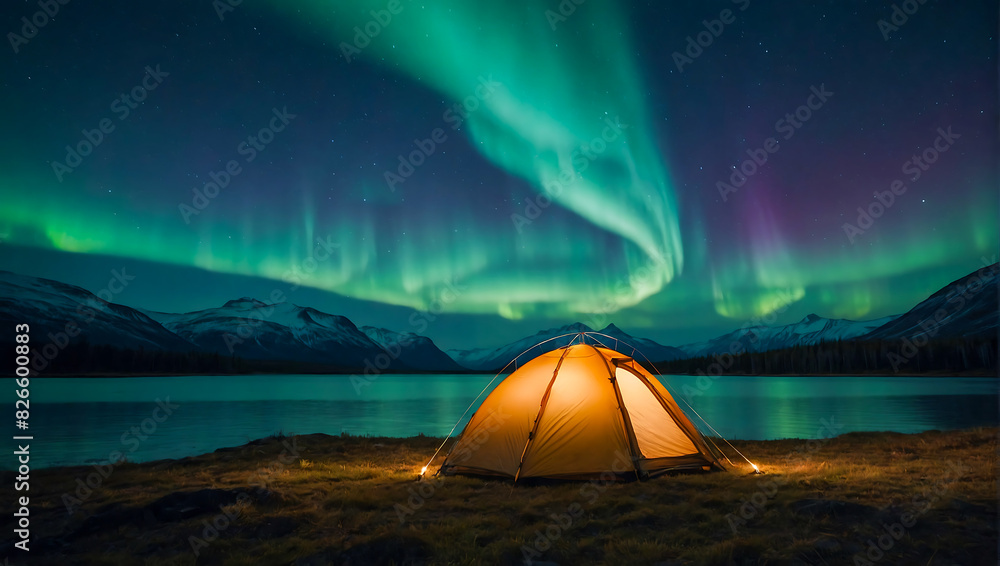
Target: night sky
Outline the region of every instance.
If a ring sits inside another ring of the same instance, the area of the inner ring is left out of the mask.
[[[15,38],[40,8],[36,2],[7,2],[2,20],[7,40],[0,63],[6,131],[0,149],[3,201],[0,211],[0,269],[59,279],[97,292],[123,266],[135,278],[115,300],[129,306],[176,312],[213,307],[242,295],[265,299],[277,288],[291,301],[398,331],[421,331],[446,348],[497,345],[540,329],[578,321],[601,327],[609,321],[634,334],[677,345],[726,332],[752,320],[791,323],[809,314],[863,320],[904,312],[945,284],[995,259],[998,250],[996,2],[903,2],[910,15],[885,2],[634,1],[588,0],[582,3],[530,0],[479,2],[452,0],[215,2],[68,2],[31,37]]]

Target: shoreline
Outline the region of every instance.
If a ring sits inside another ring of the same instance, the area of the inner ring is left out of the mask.
[[[343,433],[336,435],[318,432],[314,433],[287,435],[280,433],[251,440],[243,444],[221,447],[208,452],[174,458],[160,458],[152,460],[133,461],[126,459],[114,464],[107,461],[95,461],[84,463],[33,467],[32,471],[60,472],[83,472],[106,466],[118,467],[123,465],[138,466],[170,467],[176,464],[210,456],[217,453],[224,453],[251,446],[266,444],[275,440],[280,441],[295,437],[311,437],[347,440],[351,441],[400,444],[434,442],[436,446],[447,439],[442,437],[420,434],[404,437],[397,437]],[[958,429],[931,429],[914,433],[908,433],[889,430],[855,431],[842,434],[869,435],[896,435],[915,436],[925,434],[951,434],[977,430],[997,429],[997,441],[1000,443],[1000,426],[993,425]],[[748,445],[791,442],[806,443],[830,440],[827,438],[786,437],[769,439],[724,439],[736,445]],[[3,468],[0,472],[0,479],[5,474],[13,474],[16,470]],[[454,442],[458,436],[449,437],[448,442]],[[721,442],[719,437],[711,437],[714,441]]]

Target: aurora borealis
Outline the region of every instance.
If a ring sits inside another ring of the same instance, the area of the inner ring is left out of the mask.
[[[495,345],[542,328],[574,322],[605,321],[670,345],[714,336],[769,313],[786,323],[812,313],[835,318],[867,319],[903,312],[945,284],[980,267],[998,252],[996,4],[955,7],[928,1],[885,38],[893,7],[881,3],[724,1],[656,3],[540,0],[482,3],[454,0],[309,0],[298,2],[183,2],[140,5],[115,0],[112,5],[67,4],[26,42],[4,47],[2,80],[8,129],[0,153],[4,199],[0,214],[0,269],[60,279],[96,291],[111,269],[128,265],[137,278],[120,302],[155,310],[188,311],[295,285],[291,301],[350,316],[355,322],[408,331],[414,310],[436,311],[425,333],[445,347]],[[39,6],[27,1],[6,12],[5,31],[20,34]],[[915,175],[914,165],[949,127],[956,137]],[[719,193],[749,159],[738,191]],[[887,206],[885,194],[897,179],[907,185]],[[821,85],[831,93],[821,105],[811,96]],[[866,226],[849,239],[844,224]],[[860,219],[876,203],[877,218]]]

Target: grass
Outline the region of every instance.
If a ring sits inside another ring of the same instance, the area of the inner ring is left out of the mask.
[[[403,439],[316,435],[287,437],[279,435],[193,458],[117,466],[88,496],[77,487],[96,471],[91,466],[32,470],[31,475],[31,564],[161,565],[338,564],[523,564],[525,557],[561,564],[745,565],[750,564],[855,564],[857,556],[874,564],[997,564],[997,428],[907,435],[894,433],[849,433],[824,441],[741,441],[732,443],[767,473],[754,476],[746,464],[726,473],[678,475],[625,484],[577,483],[512,487],[510,482],[461,477],[413,482],[441,439],[422,437]],[[10,542],[3,552],[17,565],[25,561]],[[64,494],[80,499],[75,513],[68,514]],[[4,533],[14,528],[10,512],[0,519]],[[13,485],[13,473],[4,472],[4,485]],[[870,548],[880,540],[888,550]]]

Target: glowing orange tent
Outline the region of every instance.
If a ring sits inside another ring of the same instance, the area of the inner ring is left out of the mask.
[[[707,470],[724,469],[701,435],[660,382],[630,357],[610,349],[589,344],[576,344],[563,347],[536,357],[508,376],[493,390],[473,416],[441,466],[440,473],[499,476],[515,479],[538,478],[586,479],[608,477],[609,473],[623,479],[641,479],[672,470]]]

